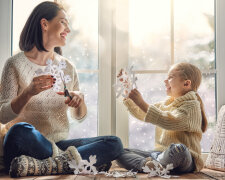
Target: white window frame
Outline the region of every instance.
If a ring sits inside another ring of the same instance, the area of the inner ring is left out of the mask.
[[[125,147],[128,146],[129,129],[128,114],[122,103],[122,99],[116,100],[113,85],[115,81],[116,74],[120,67],[125,67],[128,63],[128,50],[129,46],[128,38],[128,34],[122,33],[116,29],[116,23],[121,23],[126,16],[121,18],[119,15],[123,9],[121,9],[119,3],[123,2],[127,6],[130,0],[125,0],[121,1],[117,0],[99,0],[99,92],[98,127],[98,135],[116,135],[120,137]],[[225,0],[215,0],[216,14],[216,25],[215,29],[216,33],[216,74],[216,82],[217,90],[216,94],[217,102],[217,110],[219,110],[221,106],[225,104],[225,84],[224,80],[225,74],[225,50],[224,52],[225,44]],[[1,57],[0,66],[0,73],[2,73],[2,69],[6,60],[12,55],[11,41],[12,33],[12,0],[0,0],[0,22],[1,26],[0,31],[0,53]],[[124,53],[117,53],[122,49]],[[128,28],[128,24],[124,26]]]
[[[110,134],[116,135],[120,137],[125,147],[129,147],[129,125],[128,114],[123,105],[122,104],[122,99],[115,100],[115,93],[112,89],[112,87],[115,82],[116,73],[120,70],[117,68],[125,67],[128,63],[128,55],[129,49],[128,34],[121,35],[121,32],[117,31],[116,27],[116,23],[124,20],[118,15],[121,13],[119,8],[122,1],[115,0],[113,1],[115,9],[112,9],[113,13],[113,17],[111,17],[111,34],[109,33],[111,36],[111,41],[106,44],[111,44],[111,50],[109,55],[108,53],[107,59],[111,55],[110,63],[114,65],[111,69],[111,71],[103,72],[100,65],[99,68],[99,75],[102,75],[99,78],[99,96],[101,96],[101,93],[107,92],[108,99],[102,99],[105,103],[104,105],[99,102],[99,135],[105,135]],[[220,107],[225,104],[225,83],[223,81],[225,74],[225,60],[225,50],[224,52],[225,44],[225,1],[223,0],[215,0],[215,7],[216,25],[215,30],[216,34],[215,38],[216,62],[216,70],[210,73],[216,72],[216,87],[217,111],[219,111]],[[101,83],[101,78],[110,78],[110,83],[106,85]],[[171,40],[171,60],[173,65],[173,43]],[[99,20],[99,26],[100,30],[105,28],[106,24],[101,24]],[[136,73],[150,73],[155,71],[136,71]],[[118,53],[118,51],[113,51],[116,50],[121,49],[122,47],[124,54]],[[100,4],[104,4],[105,0],[99,0]],[[124,0],[123,3],[128,4],[130,0]],[[106,14],[99,13],[100,18]],[[104,125],[107,124],[108,131],[106,130]],[[171,29],[171,36],[173,36],[173,29]],[[101,50],[99,50],[99,56],[101,56]],[[162,74],[168,71],[160,71]],[[111,102],[111,105],[107,106],[108,103]],[[101,64],[101,59],[99,59],[99,63]],[[108,117],[110,113],[112,116]],[[108,37],[104,37],[107,39]],[[116,113],[116,115],[112,114]],[[128,30],[128,23],[127,28]],[[173,16],[173,14],[170,15]]]
[[[12,45],[11,41],[12,33],[12,12],[12,0],[1,0],[0,3],[0,25],[1,23],[0,32],[0,40],[1,38],[0,45],[0,66],[0,74],[2,74],[2,70],[6,60],[11,56],[11,52],[12,50],[11,45]]]

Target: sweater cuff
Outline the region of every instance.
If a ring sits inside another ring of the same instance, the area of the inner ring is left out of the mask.
[[[132,101],[134,100],[132,100],[128,98],[129,99],[126,99],[123,101],[125,106],[126,106],[128,110],[131,114],[132,115],[136,118],[143,121],[146,115],[146,113],[138,106]]]
[[[19,115],[15,113],[12,109],[11,105],[11,101],[10,101],[8,102],[7,102],[3,104],[1,109],[3,110],[1,110],[3,113],[2,118],[2,122],[5,123],[6,123],[14,119]]]
[[[145,122],[149,122],[156,125],[160,116],[161,116],[161,114],[158,109],[158,108],[153,105],[149,105],[149,109],[148,107],[147,113],[144,120]]]
[[[128,107],[134,104],[134,103],[131,99],[127,98],[128,99],[124,99],[123,102],[126,107]]]

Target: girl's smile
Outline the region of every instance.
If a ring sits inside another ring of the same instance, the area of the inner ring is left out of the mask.
[[[175,69],[171,69],[169,72],[167,79],[164,81],[165,83],[167,95],[176,98],[180,96],[182,96],[191,89],[191,85],[190,80],[183,80],[180,76],[180,72]]]

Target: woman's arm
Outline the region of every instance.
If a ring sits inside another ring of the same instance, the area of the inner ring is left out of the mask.
[[[11,106],[14,113],[18,114],[22,111],[23,107],[27,104],[31,97],[26,90],[26,88],[22,93],[13,99],[11,103]]]
[[[6,123],[16,118],[30,99],[33,96],[47,89],[51,88],[52,85],[54,80],[53,79],[50,75],[35,77],[28,87],[24,89],[21,93],[22,94],[18,94],[19,84],[19,77],[17,69],[12,59],[9,59],[6,63],[3,69],[1,80],[0,99],[0,122],[5,123]]]
[[[80,99],[77,100],[80,101],[77,107],[75,108],[74,109],[74,117],[78,120],[83,118],[87,113],[87,107],[85,102],[83,93],[77,92],[73,92],[75,95],[75,93],[80,97],[76,97]]]
[[[12,108],[11,103],[12,99],[16,97],[18,92],[18,75],[16,70],[13,65],[13,64],[10,59],[5,63],[3,70],[1,78],[0,98],[0,122],[5,123],[6,123],[17,117],[18,114],[15,113]]]
[[[82,92],[80,92],[79,86],[79,82],[75,66],[73,65],[71,65],[71,68],[73,68],[73,78],[72,83],[73,81],[72,89],[73,90],[69,92],[72,97],[72,100],[68,97],[66,101],[64,102],[70,107],[69,109],[71,113],[72,118],[79,120],[83,119],[86,116],[87,112],[87,107],[85,101],[84,96]],[[60,92],[57,94],[64,95],[64,92]]]
[[[20,94],[12,100],[11,105],[13,111],[17,114],[19,114],[22,110],[23,108],[28,102],[31,98],[31,97],[36,95],[45,90],[49,89],[53,86],[53,82],[55,81],[51,75],[41,75],[43,76],[34,77],[32,81],[29,85],[29,86],[24,89],[21,94]]]

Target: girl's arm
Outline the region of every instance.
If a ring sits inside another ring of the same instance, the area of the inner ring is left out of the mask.
[[[131,114],[131,115],[140,120],[144,121],[144,119],[146,115],[146,113],[138,106],[129,98],[125,99],[124,98],[124,102],[123,100],[125,106],[126,106],[128,110]]]
[[[187,102],[183,105],[171,111],[163,111],[153,105],[149,105],[149,106],[145,119],[146,122],[149,122],[162,128],[167,130],[180,131],[188,131],[197,132],[201,131],[201,124],[202,120],[201,111],[200,107],[199,102],[195,101],[189,101],[191,102]]]

